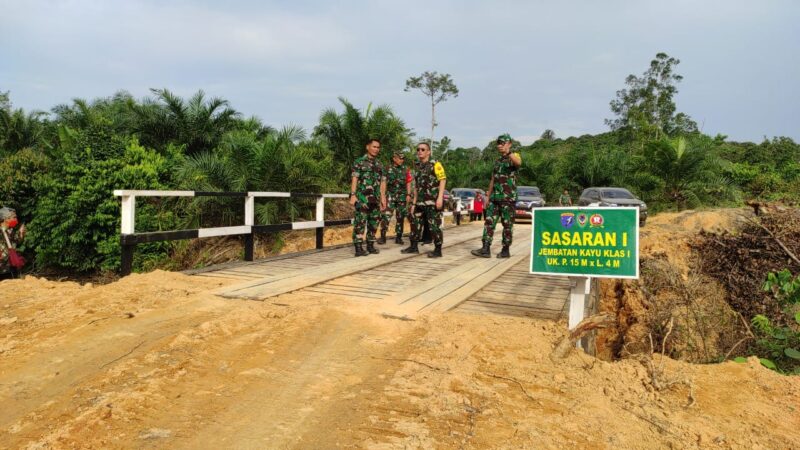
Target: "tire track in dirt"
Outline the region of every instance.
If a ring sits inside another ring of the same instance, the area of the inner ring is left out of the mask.
[[[386,330],[339,311],[323,312],[307,329],[295,329],[292,336],[282,335],[287,345],[272,348],[247,362],[248,369],[238,372],[236,380],[246,385],[214,407],[220,411],[214,418],[214,422],[189,439],[173,443],[176,448],[288,448],[315,448],[319,445],[330,446],[333,430],[349,427],[353,415],[362,415],[365,411],[357,406],[362,397],[380,393],[383,382],[397,369],[398,364],[388,364],[380,356],[404,351],[405,341],[415,334],[411,326],[390,327],[392,334],[386,334]],[[394,335],[398,330],[402,336]]]
[[[76,393],[94,378],[102,377],[127,359],[136,358],[158,347],[185,329],[193,327],[234,306],[229,302],[220,301],[211,303],[203,299],[184,303],[172,308],[150,310],[127,319],[117,318],[97,322],[92,325],[61,334],[58,342],[52,343],[48,350],[14,362],[13,366],[7,363],[0,372],[0,396],[3,400],[3,406],[0,410],[0,442],[14,442],[13,437],[5,433],[10,430],[13,435],[27,430],[17,422],[23,417],[37,414],[37,410],[44,408],[65,411],[70,409]]]
[[[0,438],[13,447],[56,446],[194,448],[270,448],[330,446],[331,431],[349,429],[350,424],[364,422],[370,398],[381,394],[384,384],[403,363],[387,360],[406,351],[407,341],[415,338],[418,327],[413,324],[381,318],[375,314],[352,314],[339,308],[310,308],[279,307],[268,303],[234,302],[239,307],[197,324],[177,327],[183,329],[143,346],[107,370],[98,371],[96,364],[86,369],[91,375],[76,380],[56,402],[41,403],[25,416],[17,430]]]

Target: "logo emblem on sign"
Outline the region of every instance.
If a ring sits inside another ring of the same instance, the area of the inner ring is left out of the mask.
[[[602,215],[598,214],[594,214],[590,217],[589,222],[591,227],[600,227],[602,228],[604,223],[604,219]]]
[[[587,215],[584,213],[580,213],[577,217],[577,221],[579,226],[583,228],[586,224],[588,219]]]
[[[574,224],[575,218],[575,214],[573,213],[562,213],[561,216],[561,223],[563,227],[567,228],[571,228]]]

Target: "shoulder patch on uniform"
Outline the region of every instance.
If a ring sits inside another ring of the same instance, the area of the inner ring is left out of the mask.
[[[437,162],[434,163],[434,172],[438,181],[440,181],[446,178],[446,176],[444,168],[441,163],[437,161]]]

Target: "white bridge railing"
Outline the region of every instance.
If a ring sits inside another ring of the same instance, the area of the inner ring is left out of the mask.
[[[183,191],[133,190],[115,190],[113,195],[121,197],[121,245],[122,249],[121,272],[122,276],[130,274],[136,245],[142,243],[232,235],[245,235],[245,249],[244,260],[253,261],[254,233],[273,232],[287,230],[316,229],[316,248],[323,249],[323,239],[324,227],[351,224],[353,219],[333,220],[325,220],[325,198],[348,198],[348,194],[327,194],[284,192],[229,192]],[[241,197],[244,202],[244,225],[235,226],[137,233],[135,227],[136,197],[200,197],[202,196],[211,197]],[[315,220],[267,225],[255,225],[255,198],[316,198]]]

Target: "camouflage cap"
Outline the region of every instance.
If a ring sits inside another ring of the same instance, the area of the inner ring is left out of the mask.
[[[510,134],[506,133],[503,134],[497,137],[496,142],[499,143],[511,142],[512,140]]]
[[[401,158],[405,158],[405,152],[402,150],[396,150],[393,152],[393,156],[396,156]]]

